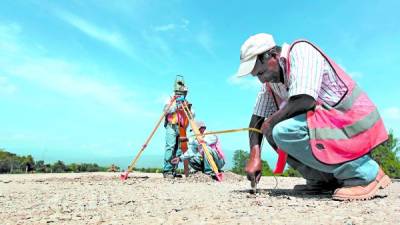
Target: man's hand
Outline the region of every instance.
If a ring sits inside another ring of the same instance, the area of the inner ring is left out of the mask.
[[[264,121],[261,127],[261,129],[262,133],[266,136],[272,136],[272,129],[274,125],[272,122],[272,119],[274,115],[271,115],[269,118]]]
[[[271,121],[272,115],[271,117],[263,122],[261,129],[262,132],[271,146],[275,149],[277,149],[277,147],[275,141],[274,142],[272,134],[273,124],[272,126]]]
[[[173,164],[178,164],[180,162],[180,158],[178,157],[176,157],[172,159],[171,162]]]

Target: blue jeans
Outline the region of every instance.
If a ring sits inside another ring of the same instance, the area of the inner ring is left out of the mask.
[[[166,130],[165,143],[164,164],[163,168],[163,172],[172,172],[174,171],[176,166],[175,166],[170,162],[172,158],[177,157],[179,157],[182,153],[182,152],[179,148],[179,140],[178,142],[179,132],[178,125],[173,125],[168,123],[165,128]]]
[[[302,114],[280,122],[273,129],[273,138],[278,147],[288,154],[288,164],[299,171],[307,181],[311,183],[330,182],[336,182],[344,186],[351,186],[364,185],[368,184],[374,180],[378,174],[379,166],[368,154],[351,161],[333,165],[325,164],[316,159],[312,153],[311,147],[309,143],[309,132],[306,120],[306,114]]]
[[[213,173],[211,166],[208,161],[209,160],[205,159],[205,155],[204,158],[198,151],[193,157],[189,159],[189,163],[192,168],[197,171],[201,171],[207,174],[209,174]],[[211,154],[216,165],[219,171],[221,171],[222,167],[226,164],[225,163],[224,159],[220,158],[217,152],[213,149],[209,147],[208,146],[208,150],[210,154]]]
[[[220,171],[225,164],[225,163],[224,159],[220,158],[217,152],[213,149],[209,147],[208,146],[208,150],[210,154],[211,154],[216,165],[219,171]],[[211,166],[206,158],[204,161],[204,173],[209,174],[213,172]]]

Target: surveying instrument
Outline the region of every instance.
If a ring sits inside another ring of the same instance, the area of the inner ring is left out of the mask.
[[[120,175],[120,179],[123,181],[127,180],[130,172],[134,169],[137,162],[143,152],[159,127],[162,121],[165,120],[169,110],[174,104],[177,108],[176,115],[179,126],[179,136],[178,140],[187,139],[186,134],[186,130],[188,126],[190,126],[195,135],[196,140],[199,142],[204,153],[204,157],[208,162],[218,181],[222,181],[223,173],[220,173],[216,164],[203,139],[203,137],[200,133],[199,129],[194,121],[194,117],[190,109],[191,108],[191,104],[187,102],[186,97],[188,90],[182,75],[177,75],[175,80],[173,89],[174,91],[174,96],[171,97],[168,104],[164,109],[158,121],[143,145],[128,167],[126,172]],[[179,148],[181,149],[183,153],[187,151],[188,147],[186,141],[177,141],[176,144],[180,144]],[[189,164],[187,160],[184,160],[184,173],[187,177],[189,173]]]

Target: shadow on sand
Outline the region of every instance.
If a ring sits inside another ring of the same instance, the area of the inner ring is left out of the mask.
[[[256,197],[268,196],[273,197],[286,198],[290,199],[290,197],[294,197],[308,199],[331,199],[332,197],[333,192],[309,192],[295,191],[292,189],[257,189],[256,194],[252,194],[251,189],[244,189],[240,190],[235,190],[232,192],[236,193],[241,194],[245,193],[246,194],[251,194]],[[388,196],[385,194],[379,194],[372,198],[373,199],[379,198],[380,199],[385,198]]]
[[[265,195],[275,197],[298,197],[310,199],[311,198],[320,199],[331,198],[332,194],[332,192],[322,192],[324,193],[318,192],[303,192],[295,191],[292,189],[257,189],[255,196],[261,196]],[[242,190],[235,190],[232,192],[237,193],[242,193],[251,194],[251,189],[244,189]]]

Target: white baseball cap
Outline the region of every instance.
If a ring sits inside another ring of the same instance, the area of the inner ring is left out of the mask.
[[[276,46],[275,42],[272,35],[264,33],[259,33],[248,38],[241,47],[240,54],[240,65],[237,73],[237,77],[241,77],[250,74],[254,67],[257,59],[257,55],[267,51]]]
[[[202,121],[197,120],[196,122],[195,120],[195,123],[198,128],[199,129],[203,127],[204,128],[206,128],[206,126],[204,122]],[[189,130],[192,131],[192,129]]]

